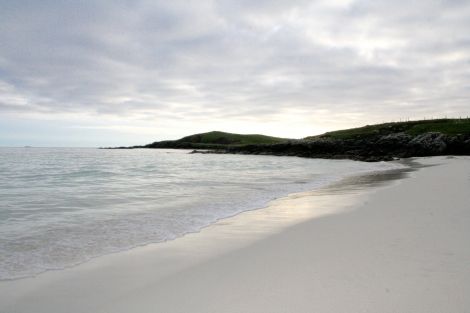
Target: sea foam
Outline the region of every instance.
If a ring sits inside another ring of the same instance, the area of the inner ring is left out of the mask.
[[[220,219],[245,211],[264,207],[269,201],[292,193],[316,189],[351,175],[397,168],[393,163],[368,163],[345,160],[328,160],[270,156],[190,154],[183,150],[144,150],[54,149],[26,149],[0,148],[0,280],[15,279],[35,275],[48,270],[65,268],[81,263],[98,256],[147,244],[171,240],[190,232],[196,232]]]

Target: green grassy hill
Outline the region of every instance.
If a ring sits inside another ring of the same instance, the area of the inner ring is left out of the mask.
[[[255,134],[236,134],[217,131],[213,131],[211,132],[203,133],[187,136],[177,140],[169,140],[152,143],[142,147],[149,148],[172,148],[195,149],[223,149],[230,146],[258,145],[261,144],[273,144],[287,141],[288,139]]]
[[[177,149],[210,150],[208,151],[191,151],[203,153],[225,153],[294,156],[313,158],[351,159],[365,161],[383,161],[416,156],[453,155],[470,155],[470,119],[442,119],[399,122],[379,124],[330,132],[316,136],[307,137],[302,140],[294,140],[255,134],[237,134],[215,131],[187,136],[177,140],[158,141],[144,146],[121,147],[117,149],[153,148],[158,149]]]
[[[248,134],[244,135],[240,134],[229,133],[217,131],[211,131],[211,132],[196,134],[184,137],[175,141],[180,142],[190,143],[211,144],[233,145],[258,144],[270,144],[283,142],[289,139],[287,139],[256,134]]]
[[[439,132],[447,135],[470,134],[470,119],[447,119],[425,120],[388,123],[372,125],[368,125],[363,127],[341,130],[330,132],[317,136],[305,137],[306,140],[319,138],[346,139],[367,138],[379,135],[381,136],[396,133],[403,132],[412,136],[416,136],[428,132]]]

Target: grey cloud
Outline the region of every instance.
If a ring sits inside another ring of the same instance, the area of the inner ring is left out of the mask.
[[[287,109],[317,110],[324,109],[346,113],[372,113],[376,116],[401,116],[405,107],[408,115],[469,113],[468,101],[470,38],[466,29],[470,29],[470,5],[465,1],[353,1],[347,5],[333,6],[331,1],[24,1],[3,1],[0,6],[0,82],[14,86],[16,93],[26,99],[28,111],[47,112],[81,112],[122,116],[143,115],[177,119],[189,115],[205,115],[216,118],[260,116],[266,118]],[[0,111],[17,111],[20,115],[26,110],[3,100]]]

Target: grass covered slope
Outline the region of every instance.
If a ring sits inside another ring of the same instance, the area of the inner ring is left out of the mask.
[[[180,139],[155,142],[144,146],[135,146],[126,148],[186,149],[205,150],[204,153],[227,153],[295,156],[313,158],[321,158],[350,159],[366,161],[380,161],[406,157],[444,155],[470,155],[470,119],[440,119],[387,123],[329,132],[321,135],[307,137],[302,140],[293,140],[254,134],[244,135],[215,131],[187,136]]]
[[[251,145],[226,147],[226,151],[230,153],[288,155],[313,158],[345,158],[366,161],[380,161],[406,157],[444,155],[470,155],[470,119],[439,119],[437,120],[425,120],[368,125],[363,127],[329,132],[322,135],[307,137],[302,140],[284,142],[270,145]]]
[[[470,133],[470,119],[466,118],[467,119],[447,119],[425,120],[401,122],[388,123],[372,125],[356,128],[341,130],[330,132],[317,136],[306,137],[305,139],[308,140],[319,138],[344,139],[352,139],[367,138],[377,136],[383,136],[398,133],[404,133],[414,137],[415,136],[430,132],[438,132],[443,134],[452,136],[460,134],[465,135]]]
[[[155,142],[145,146],[147,148],[165,148],[208,149],[219,149],[231,146],[274,144],[287,141],[288,139],[255,134],[237,134],[218,131],[212,131],[210,132],[191,135],[177,140],[171,140]]]
[[[272,144],[286,141],[287,139],[256,134],[245,134],[247,135],[230,133],[218,131],[213,131],[205,133],[196,134],[182,138],[175,141],[180,142],[194,143],[211,144],[216,144],[231,145],[235,144],[239,145],[250,144]]]

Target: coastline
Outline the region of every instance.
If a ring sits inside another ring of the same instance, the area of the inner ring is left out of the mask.
[[[348,159],[367,162],[390,161],[403,158],[437,156],[470,155],[470,119],[461,118],[455,119],[439,119],[391,122],[329,132],[319,135],[306,137],[302,139],[290,139],[251,134],[247,135],[214,131],[187,136],[176,140],[166,140],[138,146],[106,148],[107,149],[168,149],[192,149],[192,153],[213,154],[239,154],[258,155],[295,156],[307,158],[342,159]]]
[[[468,288],[470,274],[463,263],[469,260],[470,250],[455,232],[460,231],[467,236],[469,231],[460,226],[468,226],[469,211],[464,209],[470,198],[465,193],[469,186],[469,157],[450,159],[439,157],[419,159],[419,163],[430,167],[413,173],[409,179],[396,180],[382,188],[370,188],[374,180],[336,185],[324,190],[296,195],[274,201],[269,208],[245,212],[231,218],[222,220],[198,233],[190,234],[174,241],[138,248],[131,251],[105,256],[71,269],[46,273],[37,277],[14,281],[0,282],[0,312],[155,312],[312,312],[346,311],[377,312],[419,312],[464,311],[470,307],[464,293]],[[445,201],[454,205],[448,211],[440,210]],[[463,219],[451,214],[462,213]]]
[[[104,171],[104,178],[100,171],[87,172],[86,168],[95,166],[88,163],[81,166],[85,170],[71,176],[63,175],[66,188],[56,196],[60,186],[48,185],[49,199],[45,199],[47,189],[39,194],[27,184],[24,189],[18,188],[17,194],[1,197],[5,208],[23,199],[24,194],[33,194],[28,203],[41,200],[52,205],[49,209],[56,210],[58,214],[48,214],[52,219],[63,221],[32,235],[36,226],[24,222],[32,231],[17,231],[23,219],[13,219],[1,228],[5,236],[0,241],[0,250],[5,252],[0,259],[0,281],[20,279],[39,275],[45,272],[71,268],[107,254],[118,253],[150,244],[173,240],[189,233],[196,233],[222,219],[232,217],[242,212],[264,208],[273,200],[285,197],[290,194],[314,190],[325,187],[346,177],[399,168],[398,162],[374,164],[344,160],[307,160],[295,157],[251,156],[220,155],[214,156],[190,155],[181,150],[137,151],[117,152],[96,150],[89,153],[95,157],[109,157],[108,162],[112,164],[125,158],[137,159],[143,156],[148,166],[130,171],[116,169]],[[80,212],[72,214],[61,214],[60,207],[73,207]],[[174,166],[174,172],[167,178],[159,177],[159,173]],[[82,149],[67,149],[69,156],[82,154]],[[204,164],[209,161],[212,165],[202,172],[195,164]],[[48,148],[34,155],[53,153]],[[83,214],[88,208],[96,208],[92,214]],[[121,183],[122,188],[112,188],[115,182]],[[154,166],[154,156],[159,156],[160,161]],[[77,197],[66,195],[70,192],[82,195]],[[221,164],[226,168],[221,173],[218,169]],[[192,184],[193,180],[201,180],[201,184]],[[68,165],[63,163],[59,168],[66,169]],[[246,175],[241,175],[240,170],[247,170]],[[42,215],[45,219],[47,224],[47,215]],[[188,169],[180,170],[189,165]],[[76,175],[83,178],[75,179]]]

